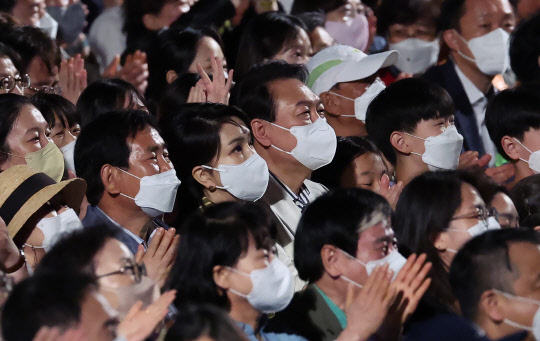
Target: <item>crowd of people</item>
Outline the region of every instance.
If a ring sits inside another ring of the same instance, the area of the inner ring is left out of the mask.
[[[540,341],[540,0],[0,0],[0,340],[11,341],[225,341],[380,341],[417,340]]]

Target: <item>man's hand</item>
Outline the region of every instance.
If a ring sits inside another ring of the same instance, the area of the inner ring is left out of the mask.
[[[135,257],[136,263],[144,263],[149,277],[161,288],[164,284],[175,259],[180,241],[180,236],[176,235],[176,231],[173,227],[166,231],[162,228],[159,228],[155,233],[146,252],[141,244]]]
[[[168,311],[168,307],[174,300],[176,296],[176,290],[171,290],[161,295],[157,301],[147,307],[146,309],[142,310],[142,302],[138,301],[129,311],[125,317],[118,326],[118,334],[124,336],[129,341],[142,341],[149,337],[164,318]]]
[[[379,328],[387,314],[390,303],[393,299],[394,295],[391,287],[391,282],[393,274],[389,269],[387,264],[376,268],[368,278],[366,283],[361,289],[357,288],[351,284],[348,288],[346,304],[346,312],[348,324],[344,331],[339,336],[338,341],[347,340],[368,340]]]
[[[120,63],[120,56],[116,55],[112,62],[105,70],[102,76],[105,78],[120,78],[130,83],[142,93],[143,95],[148,85],[148,77],[149,75],[148,70],[147,57],[145,53],[138,50],[134,53],[127,56],[123,67],[119,71]]]
[[[515,170],[513,165],[511,164],[505,164],[497,167],[489,168],[487,168],[484,173],[494,180],[497,184],[502,185],[506,185],[515,174]]]
[[[59,73],[59,83],[62,89],[62,96],[74,104],[76,104],[79,97],[82,92],[87,86],[87,72],[84,67],[84,60],[79,53],[75,57],[68,60],[62,60]]]

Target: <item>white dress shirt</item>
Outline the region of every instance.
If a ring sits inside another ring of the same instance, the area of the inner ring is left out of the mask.
[[[486,153],[491,155],[492,159],[490,160],[489,165],[491,167],[495,166],[497,150],[495,145],[491,140],[485,121],[485,114],[488,101],[483,92],[478,89],[463,73],[455,63],[454,65],[456,72],[462,84],[466,94],[473,109],[479,134],[480,136]]]

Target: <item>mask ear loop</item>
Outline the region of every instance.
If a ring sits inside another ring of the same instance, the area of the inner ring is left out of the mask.
[[[477,63],[476,60],[476,59],[466,56],[464,53],[459,50],[458,49],[458,54],[463,58],[475,64]],[[467,44],[467,47],[469,42],[458,33],[457,30],[454,29],[454,30],[461,40]]]
[[[205,165],[201,165],[201,167],[211,170],[212,170],[216,171],[220,173],[222,172],[224,173],[228,173],[228,171],[212,167]],[[212,186],[218,189],[226,190],[230,188],[230,186]]]
[[[33,265],[30,266],[34,269],[36,267],[37,263],[37,254],[35,250],[37,248],[45,248],[44,246],[38,247],[25,243],[24,242],[23,246],[27,246],[28,247],[32,250],[33,254],[33,255],[34,260]],[[26,260],[26,257],[25,258]]]
[[[517,138],[512,138],[525,149],[531,154],[532,154],[532,151],[530,150],[520,142]],[[528,164],[529,162],[520,157],[519,160],[520,160],[527,163]]]

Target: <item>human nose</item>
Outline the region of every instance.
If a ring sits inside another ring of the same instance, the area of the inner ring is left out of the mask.
[[[9,92],[12,93],[20,95],[23,95],[23,90],[17,85],[15,85],[13,89]]]
[[[163,154],[159,159],[159,160],[158,164],[160,173],[162,173],[170,170],[174,168],[170,160],[168,160]]]

